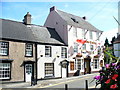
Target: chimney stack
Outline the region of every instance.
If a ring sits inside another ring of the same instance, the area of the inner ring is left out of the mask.
[[[50,8],[50,12],[53,11],[57,10],[56,9],[56,7],[54,6]]]
[[[85,19],[83,20],[86,20],[86,16],[85,16],[81,18]]]
[[[26,15],[25,15],[23,20],[24,24],[28,25],[31,24],[31,15],[28,11]]]

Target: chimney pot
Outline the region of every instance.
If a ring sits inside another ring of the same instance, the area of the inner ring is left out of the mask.
[[[50,12],[53,11],[57,10],[56,9],[56,7],[54,6],[50,8]]]
[[[81,18],[85,19],[83,20],[86,20],[86,16],[85,16]]]

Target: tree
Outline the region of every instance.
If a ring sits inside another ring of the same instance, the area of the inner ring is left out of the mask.
[[[106,47],[110,45],[108,39],[106,38],[104,45]]]
[[[113,46],[113,44],[116,38],[114,37],[116,36],[112,37],[111,45]]]

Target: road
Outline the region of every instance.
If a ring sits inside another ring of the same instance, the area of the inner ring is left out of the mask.
[[[47,88],[48,90],[48,88],[52,90],[54,87],[54,89],[57,88],[65,88],[65,85],[66,83],[68,88],[73,88],[77,89],[78,87],[78,89],[83,88],[87,87],[86,86],[85,80],[89,81],[88,82],[88,87],[91,88],[95,88],[95,82],[94,80],[91,84],[90,82],[94,79],[93,78],[96,74],[91,74],[93,75],[88,75],[82,76],[80,77],[79,75],[79,77],[68,80],[65,80],[56,84],[54,84],[42,87],[37,87],[40,88]],[[97,75],[98,75],[99,74],[97,74]]]
[[[93,73],[95,74],[90,74],[78,76],[65,78],[56,79],[42,80],[38,81],[38,84],[34,86],[30,86],[30,84],[28,83],[19,83],[7,84],[3,85],[3,89],[1,90],[17,90],[15,89],[19,90],[17,89],[22,90],[20,89],[25,90],[29,90],[31,88],[33,90],[40,90],[38,89],[43,90],[65,90],[65,84],[67,84],[68,90],[84,90],[85,88],[85,80],[88,80],[88,88],[95,88],[95,83],[95,82],[90,83],[93,79],[94,76],[98,75],[98,73]],[[8,89],[5,88],[10,88]],[[97,89],[93,89],[95,90]]]

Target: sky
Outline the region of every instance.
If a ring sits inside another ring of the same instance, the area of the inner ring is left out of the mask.
[[[2,12],[2,14],[0,14],[0,18],[8,19],[17,21],[21,21],[21,23],[23,19],[25,14],[29,11],[32,16],[32,24],[43,25],[44,25],[46,19],[49,13],[49,8],[53,6],[56,6],[57,9],[73,14],[81,17],[86,16],[87,20],[85,21],[87,21],[100,30],[102,30],[104,32],[102,36],[103,41],[106,37],[110,40],[108,41],[110,41],[114,35],[115,37],[117,32],[118,26],[118,25],[113,16],[117,18],[118,18],[118,1],[117,0],[113,2],[113,0],[107,0],[103,2],[91,1],[88,0],[84,2],[83,1],[77,2],[73,1],[69,2],[70,1],[64,2],[47,2],[49,1],[43,2],[36,2],[32,1],[32,2],[27,0],[27,2],[12,2],[9,0],[5,0],[5,1],[0,3],[0,7]]]

